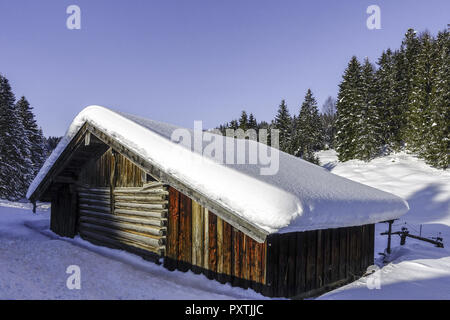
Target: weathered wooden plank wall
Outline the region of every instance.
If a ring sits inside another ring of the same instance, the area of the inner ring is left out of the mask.
[[[275,297],[304,298],[325,292],[335,287],[354,280],[364,274],[368,266],[374,264],[374,225],[363,226],[335,229],[319,230],[285,234],[274,234],[269,236],[267,242],[267,275],[266,285],[263,290],[264,295]]]
[[[119,153],[115,153],[113,157],[113,150],[110,149],[102,155],[100,159],[88,163],[81,171],[79,177],[79,183],[94,187],[109,187],[111,184],[111,177],[115,167],[116,176],[115,187],[142,187],[146,181],[144,171],[127,159],[126,157]]]
[[[166,256],[163,264],[170,270],[177,269],[183,271],[191,270],[196,273],[202,273],[211,279],[215,279],[223,283],[229,282],[236,286],[253,288],[257,291],[261,291],[265,282],[265,263],[266,249],[265,244],[258,243],[233,227],[189,198],[173,188],[169,188],[169,211],[167,235]]]

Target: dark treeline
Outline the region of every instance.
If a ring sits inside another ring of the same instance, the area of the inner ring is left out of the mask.
[[[252,113],[248,118],[244,110],[239,120],[234,120],[219,127],[223,133],[227,128],[238,129],[258,128],[278,129],[280,133],[280,150],[318,164],[315,152],[322,149],[333,148],[337,150],[340,162],[355,159],[369,161],[378,156],[394,151],[406,150],[419,156],[432,166],[445,169],[449,167],[450,133],[450,39],[448,31],[442,31],[435,37],[426,32],[419,35],[411,28],[406,34],[398,50],[387,49],[383,52],[374,66],[367,58],[362,63],[355,57],[351,58],[340,83],[337,101],[329,97],[319,113],[316,100],[309,89],[297,115],[291,116],[284,100],[280,104],[275,118],[269,123],[264,122],[258,123]]]
[[[32,107],[25,97],[21,97],[17,102],[8,80],[0,74],[0,198],[15,200],[23,198],[29,185],[36,175],[51,150],[53,140],[49,142],[44,137],[41,128],[39,128],[36,122]]]

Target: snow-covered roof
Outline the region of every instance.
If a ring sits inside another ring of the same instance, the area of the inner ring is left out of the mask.
[[[221,206],[230,210],[242,219],[251,223],[267,233],[283,233],[364,225],[398,218],[409,210],[407,202],[400,198],[389,193],[334,175],[325,169],[285,153],[279,151],[279,171],[273,175],[261,175],[261,165],[249,164],[221,164],[210,157],[171,141],[172,133],[180,127],[118,112],[99,106],[89,106],[76,117],[63,138],[46,162],[29,188],[27,195],[29,199],[47,175],[50,169],[82,126],[87,122],[110,136],[136,154],[152,163],[157,164],[160,169]],[[257,142],[246,140],[247,147],[253,144],[261,145]],[[231,152],[228,143],[223,143],[228,146],[226,152]]]

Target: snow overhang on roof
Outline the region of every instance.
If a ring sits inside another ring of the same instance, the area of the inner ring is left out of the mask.
[[[178,127],[118,112],[99,106],[90,106],[83,110],[74,120],[62,140],[47,160],[29,188],[27,198],[36,200],[35,192],[48,175],[50,170],[72,140],[86,123],[95,130],[109,138],[111,142],[125,147],[143,161],[143,167],[147,164],[162,174],[170,184],[174,184],[196,200],[203,199],[203,204],[213,206],[216,214],[222,216],[221,212],[226,212],[224,219],[233,225],[240,224],[245,226],[240,229],[259,241],[264,241],[266,235],[273,233],[284,233],[365,225],[399,218],[409,210],[407,202],[396,196],[333,174],[325,169],[279,151],[279,170],[273,175],[261,175],[261,165],[251,164],[241,164],[237,165],[220,163],[196,150],[192,150],[170,140],[171,135]],[[260,143],[246,140],[247,147],[253,144],[262,147]],[[230,147],[227,143],[234,138],[225,138],[224,146]]]

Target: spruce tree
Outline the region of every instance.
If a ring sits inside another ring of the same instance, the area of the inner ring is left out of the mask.
[[[291,153],[292,137],[292,119],[288,110],[285,100],[282,100],[280,105],[276,116],[273,122],[273,129],[279,130],[279,149],[284,152]]]
[[[15,98],[8,80],[4,77],[0,75],[0,197],[12,200],[16,200],[24,196],[29,181],[32,168],[29,151],[30,145],[27,139],[20,116],[15,104]]]
[[[296,130],[294,136],[294,155],[302,158],[308,161],[318,164],[318,158],[313,154],[323,146],[322,133],[322,129],[317,103],[310,89],[308,89],[298,117],[296,119]]]
[[[434,60],[432,66],[432,87],[430,97],[430,106],[428,110],[428,115],[429,121],[426,127],[426,135],[423,140],[424,147],[423,158],[431,165],[440,168],[446,169],[449,167],[450,149],[450,34],[447,30],[439,33],[434,44]]]
[[[423,142],[428,130],[428,126],[432,125],[429,111],[431,99],[431,93],[433,86],[433,40],[429,33],[424,33],[420,38],[421,48],[416,58],[415,67],[415,72],[412,79],[412,86],[411,93],[409,97],[409,108],[407,117],[406,140],[408,149],[423,157],[424,151]]]
[[[27,139],[30,143],[29,148],[30,148],[32,171],[32,178],[37,174],[44,162],[46,158],[46,154],[45,139],[40,128],[38,128],[34,115],[32,111],[32,108],[26,98],[23,97],[17,102],[16,107],[20,115],[24,129],[25,134]],[[31,180],[28,182],[31,183]]]
[[[239,119],[239,128],[244,130],[244,131],[248,129],[248,116],[246,110],[242,111],[241,116]]]
[[[339,90],[337,106],[336,135],[335,140],[339,161],[347,161],[356,157],[356,143],[358,132],[358,117],[363,100],[361,93],[361,66],[356,57],[354,55],[350,61],[347,68],[344,73],[342,81],[339,86]]]
[[[380,121],[376,104],[376,98],[375,75],[374,68],[367,58],[366,58],[362,67],[361,80],[361,86],[362,104],[361,104],[357,122],[358,134],[356,140],[356,158],[366,161],[373,159],[379,153],[381,145],[381,138]]]
[[[395,102],[394,79],[394,72],[393,55],[392,51],[389,49],[383,52],[378,62],[379,67],[376,73],[376,103],[379,119],[379,128],[381,129],[380,136],[382,144],[389,149],[399,140],[400,134],[396,122],[396,117],[394,117],[396,107],[394,103]]]
[[[407,126],[408,115],[410,111],[410,105],[412,90],[413,77],[416,72],[417,57],[420,50],[420,42],[418,37],[416,31],[412,29],[408,29],[402,42],[400,50],[394,56],[395,88],[394,90],[395,94],[394,102],[401,114],[398,118],[401,134],[401,143],[406,142],[408,133]]]
[[[258,124],[256,119],[253,114],[254,113],[250,113],[249,117],[248,118],[248,128],[251,129],[258,130]]]

